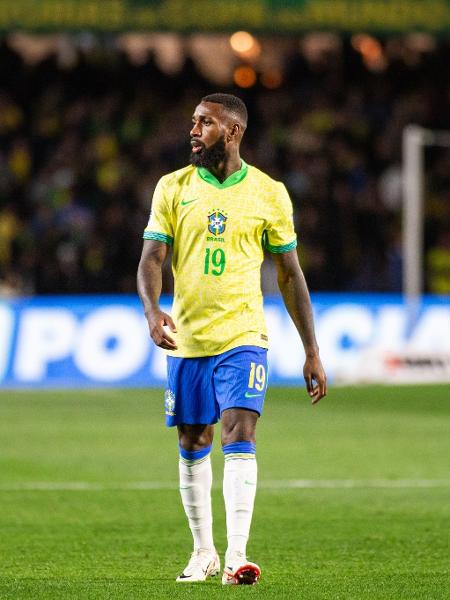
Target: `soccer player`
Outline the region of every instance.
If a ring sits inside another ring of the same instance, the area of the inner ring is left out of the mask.
[[[326,378],[319,356],[308,289],[298,261],[291,203],[284,185],[241,160],[239,149],[247,124],[246,104],[233,95],[218,93],[204,97],[196,108],[192,120],[190,165],[162,177],[155,188],[149,223],[145,230],[142,255],[138,270],[138,289],[154,343],[167,351],[168,384],[165,396],[166,425],[177,426],[179,441],[179,477],[181,498],[193,537],[194,549],[188,564],[176,581],[181,582],[202,581],[219,573],[220,561],[213,542],[211,500],[212,475],[210,457],[215,423],[221,418],[221,441],[225,461],[223,482],[228,542],[222,584],[255,584],[260,577],[260,567],[247,559],[246,550],[252,516],[257,480],[255,428],[262,411],[267,384],[267,356],[268,340],[263,311],[260,274],[264,248],[272,254],[276,263],[279,286],[287,309],[300,335],[306,355],[303,373],[313,405],[326,395]],[[173,249],[172,265],[175,284],[172,317],[158,307],[162,284],[162,267],[170,245]]]

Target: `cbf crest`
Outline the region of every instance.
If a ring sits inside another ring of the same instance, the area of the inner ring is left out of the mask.
[[[219,209],[215,209],[208,217],[208,228],[209,232],[215,236],[218,236],[224,233],[226,226],[227,217]]]
[[[169,389],[168,388],[165,392],[165,414],[168,416],[175,416],[175,394]]]

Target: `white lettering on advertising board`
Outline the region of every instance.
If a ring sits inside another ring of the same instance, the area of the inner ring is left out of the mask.
[[[166,373],[165,353],[151,342],[146,321],[137,304],[112,304],[94,303],[91,310],[78,313],[73,309],[57,306],[27,306],[16,312],[6,304],[0,305],[0,381],[9,381],[15,385],[26,384],[47,385],[56,375],[59,363],[64,361],[64,371],[59,371],[59,381],[69,373],[68,385],[110,383],[114,384],[164,385]],[[450,306],[445,304],[428,305],[424,308],[414,328],[410,329],[405,308],[400,304],[363,305],[360,301],[320,305],[315,318],[318,339],[322,358],[329,377],[335,381],[381,381],[402,369],[402,377],[407,378],[409,366],[414,377],[421,377],[429,356],[433,369],[433,377],[447,377],[445,369],[439,364],[448,365],[446,357],[450,355]],[[270,303],[265,308],[270,344],[270,365],[271,379],[280,382],[301,381],[304,355],[299,335],[282,305]],[[163,310],[170,313],[170,306],[164,305]]]
[[[108,306],[94,311],[86,317],[79,327],[74,353],[74,361],[81,373],[95,380],[110,382],[119,381],[128,378],[141,368],[149,353],[149,346],[146,322],[135,310],[121,306]]]
[[[26,382],[39,381],[46,378],[49,363],[67,358],[73,350],[75,337],[77,329],[77,322],[75,316],[69,309],[59,308],[29,308],[23,312],[20,323],[14,363],[14,373],[17,379]]]

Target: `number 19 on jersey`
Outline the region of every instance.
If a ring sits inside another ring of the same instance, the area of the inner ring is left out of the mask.
[[[226,262],[225,251],[221,248],[217,248],[212,251],[211,248],[206,248],[205,252],[204,267],[204,274],[207,275],[220,276],[224,271]]]

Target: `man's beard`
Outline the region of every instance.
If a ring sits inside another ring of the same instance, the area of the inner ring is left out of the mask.
[[[190,162],[193,166],[205,168],[209,170],[217,168],[220,164],[224,162],[226,158],[225,141],[224,135],[218,141],[208,148],[202,145],[201,151],[197,153],[191,151]]]

